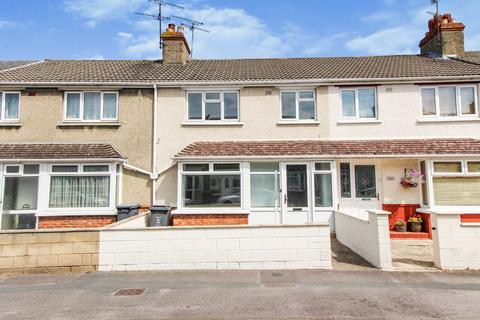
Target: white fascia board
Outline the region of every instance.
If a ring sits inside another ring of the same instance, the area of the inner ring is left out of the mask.
[[[463,158],[467,158],[480,159],[480,154],[417,154],[413,154],[411,155],[301,155],[295,156],[291,155],[285,156],[213,156],[177,157],[171,158],[176,161],[208,161],[229,160],[233,161],[248,160],[262,160],[269,159],[273,160],[277,159],[286,160],[284,159],[293,160],[316,159],[424,159]]]

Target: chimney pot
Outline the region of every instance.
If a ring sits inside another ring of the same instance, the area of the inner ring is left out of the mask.
[[[162,63],[167,64],[184,64],[188,62],[190,58],[190,49],[187,41],[184,35],[183,30],[183,26],[179,26],[177,30],[175,24],[169,23],[166,32],[161,34],[161,38],[163,45],[162,56]]]
[[[419,46],[421,50],[421,54],[427,55],[454,56],[464,56],[465,52],[464,47],[464,31],[465,25],[456,21],[451,14],[446,13],[442,15],[435,15],[428,23],[428,31],[420,42]]]

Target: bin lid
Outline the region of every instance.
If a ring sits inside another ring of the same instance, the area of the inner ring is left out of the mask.
[[[152,205],[150,208],[151,212],[152,210],[155,211],[166,211],[170,210],[170,207],[165,205]]]
[[[141,207],[140,204],[136,203],[126,203],[118,205],[115,207],[118,209],[139,209]]]

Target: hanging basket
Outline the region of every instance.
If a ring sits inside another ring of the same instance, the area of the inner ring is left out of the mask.
[[[418,183],[414,181],[409,180],[405,178],[402,178],[400,183],[401,183],[402,186],[407,189],[410,188],[416,188],[418,185]]]

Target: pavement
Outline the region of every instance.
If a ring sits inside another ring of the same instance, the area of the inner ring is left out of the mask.
[[[434,265],[434,257],[432,240],[428,239],[405,240],[399,239],[391,240],[392,254],[392,259],[393,269],[399,271],[412,271],[417,272],[428,271],[432,272],[435,271],[439,271]]]
[[[479,319],[480,309],[480,272],[384,272],[372,270],[360,271],[297,270],[293,271],[229,271],[97,273],[56,275],[28,275],[8,277],[0,280],[1,319],[117,319],[325,319]],[[140,289],[123,292],[137,295],[114,295],[121,289]]]

